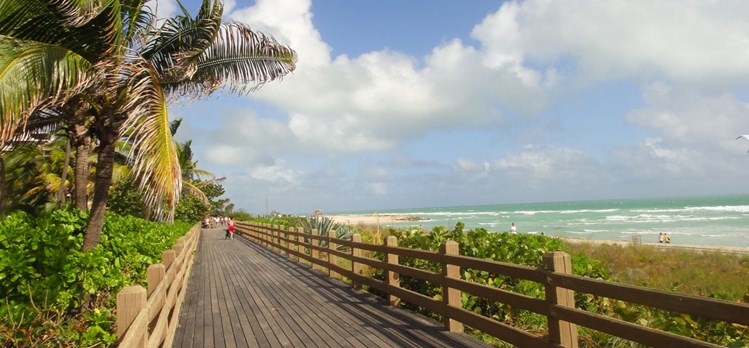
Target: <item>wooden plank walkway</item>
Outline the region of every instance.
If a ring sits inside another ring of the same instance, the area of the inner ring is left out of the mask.
[[[180,316],[173,347],[417,347],[485,347],[487,346],[464,334],[449,333],[443,330],[441,324],[411,312],[390,307],[384,302],[370,294],[354,291],[349,286],[237,236],[234,240],[226,240],[222,229],[203,230]]]

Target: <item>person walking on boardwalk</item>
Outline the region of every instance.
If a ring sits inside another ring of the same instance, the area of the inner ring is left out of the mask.
[[[234,222],[231,218],[227,217],[226,219],[228,227],[227,226],[227,230],[229,234],[229,238],[232,239],[234,234],[235,226]]]

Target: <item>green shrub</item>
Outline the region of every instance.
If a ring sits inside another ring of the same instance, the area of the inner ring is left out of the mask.
[[[20,211],[0,220],[0,294],[4,295],[0,308],[0,346],[89,346],[114,343],[112,310],[114,306],[114,296],[122,287],[136,283],[143,283],[148,265],[160,262],[161,252],[170,248],[191,226],[183,222],[172,225],[154,223],[129,216],[107,214],[100,244],[90,252],[80,253],[87,215],[77,210],[58,210],[48,215],[34,218]]]

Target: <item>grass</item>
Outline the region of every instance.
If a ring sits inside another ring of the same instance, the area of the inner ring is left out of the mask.
[[[609,271],[613,281],[692,295],[717,298],[732,301],[748,301],[749,292],[749,255],[741,255],[716,252],[707,252],[645,246],[580,243],[571,243],[568,250],[573,254],[578,252],[602,261]]]

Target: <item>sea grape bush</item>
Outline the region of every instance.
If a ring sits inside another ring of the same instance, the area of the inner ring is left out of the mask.
[[[451,240],[459,243],[461,255],[534,267],[542,267],[544,253],[552,251],[568,251],[568,246],[561,239],[532,235],[489,232],[482,228],[465,231],[462,223],[458,223],[452,231],[440,225],[427,232],[418,228],[405,229],[389,229],[389,234],[396,236],[400,247],[437,251],[444,242]],[[718,322],[685,314],[675,313],[577,292],[575,296],[576,307],[585,310],[654,328],[730,347],[747,347],[749,340],[749,331],[746,327]],[[464,293],[461,298],[463,308],[541,335],[547,331],[546,317]],[[461,277],[466,280],[537,298],[544,298],[545,292],[541,284],[471,269],[462,269]],[[612,281],[611,277],[603,262],[575,252],[572,256],[573,274],[598,279]],[[591,347],[614,346],[630,346],[631,342],[581,327],[580,332],[581,346]],[[401,274],[401,287],[441,300],[442,286]],[[406,257],[400,257],[400,264],[437,273],[441,273],[441,266],[437,263]],[[440,319],[437,315],[410,304],[404,304],[409,308]],[[384,281],[383,270],[376,270],[373,276]],[[375,255],[375,258],[382,259],[383,255]]]
[[[413,228],[406,230],[391,229],[389,233],[397,237],[399,246],[409,248],[436,251],[448,240],[456,241],[459,245],[461,255],[540,268],[543,262],[543,256],[546,252],[563,250],[564,245],[561,240],[537,235],[498,233],[490,232],[481,228],[465,231],[463,223],[459,223],[451,231],[443,226],[438,226],[429,231]],[[512,308],[508,305],[487,300],[467,293],[462,293],[463,308],[535,332],[545,331],[546,318],[521,309]],[[544,289],[541,284],[473,269],[462,269],[462,279],[538,298],[544,298]],[[590,277],[605,279],[608,275],[605,269],[596,261],[583,256],[576,256],[574,269],[577,274]],[[407,276],[401,276],[401,286],[437,299],[441,299],[441,286]],[[439,264],[419,259],[400,257],[401,264],[440,273],[442,268]],[[418,311],[425,312],[420,308],[410,308]]]
[[[75,210],[59,210],[45,216],[33,217],[20,211],[0,220],[0,292],[3,296],[0,306],[0,346],[77,346],[108,345],[114,343],[116,338],[112,332],[114,296],[123,286],[143,282],[148,265],[160,262],[161,252],[171,247],[190,227],[188,223],[159,224],[128,216],[107,215],[99,246],[86,253],[80,252],[88,214]]]

